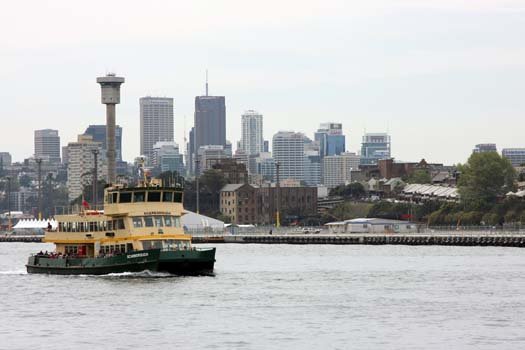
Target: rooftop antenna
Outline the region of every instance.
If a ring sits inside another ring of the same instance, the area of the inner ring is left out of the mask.
[[[208,96],[208,71],[206,68],[206,96]]]

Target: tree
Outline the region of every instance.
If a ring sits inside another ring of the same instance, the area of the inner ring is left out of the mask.
[[[340,196],[346,199],[358,199],[364,196],[366,192],[363,185],[359,182],[355,182],[347,185],[341,185],[334,188],[330,191],[330,196]]]
[[[417,184],[426,184],[431,183],[431,178],[429,172],[425,170],[421,169],[417,169],[410,175],[408,179],[408,183]]]
[[[508,159],[501,157],[497,152],[486,152],[484,153],[473,153],[466,164],[459,167],[461,174],[458,184],[458,188],[462,201],[467,208],[476,210],[489,208],[495,204],[497,197],[501,196],[514,188],[514,182],[516,175],[515,171]]]

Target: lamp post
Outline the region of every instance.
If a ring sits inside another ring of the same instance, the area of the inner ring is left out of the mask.
[[[97,207],[98,200],[97,195],[97,186],[98,178],[97,180],[98,172],[98,158],[99,150],[93,148],[92,152],[94,156],[94,167],[93,171],[92,190],[92,199],[95,210]]]
[[[11,213],[11,205],[10,201],[11,187],[11,177],[7,176],[9,177],[6,177],[7,181],[7,194],[8,212],[8,232],[10,232],[12,228]]]
[[[38,176],[38,220],[41,220],[42,218],[42,200],[41,181],[41,169],[42,159],[40,158],[36,158],[35,160],[37,164]]]
[[[277,195],[276,220],[276,227],[280,227],[280,212],[281,208],[280,189],[280,163],[276,161],[275,165],[276,169],[276,189]]]
[[[198,154],[195,161],[196,165],[196,213],[199,214],[200,212],[200,201],[199,203],[200,197],[199,199],[200,192],[199,185],[200,165],[200,160]]]

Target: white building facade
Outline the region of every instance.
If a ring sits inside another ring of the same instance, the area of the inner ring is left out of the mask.
[[[174,141],[174,115],[173,98],[161,97],[141,97],[140,100],[140,149],[141,155],[145,155],[149,162],[152,158],[153,146],[160,141]]]
[[[305,176],[305,137],[302,133],[298,133],[290,131],[281,131],[273,136],[272,146],[273,156],[275,163],[279,168],[279,176],[281,180],[288,179],[292,179],[300,181],[304,180]]]
[[[46,129],[40,130],[35,130],[34,135],[34,154],[35,158],[40,159],[54,163],[60,163],[60,139],[59,135],[58,130]]]
[[[263,115],[253,110],[247,110],[242,116],[242,134],[240,143],[240,147],[248,156],[255,155],[259,153],[264,151],[263,126]]]

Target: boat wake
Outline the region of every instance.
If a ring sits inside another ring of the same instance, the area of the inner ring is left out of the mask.
[[[130,272],[116,273],[112,273],[104,275],[97,276],[93,276],[91,277],[114,278],[124,278],[122,279],[129,278],[165,278],[176,277],[173,275],[168,273],[145,270],[146,271],[138,272]]]
[[[12,271],[0,271],[0,275],[26,275],[27,273],[27,271],[25,270],[14,270]]]

